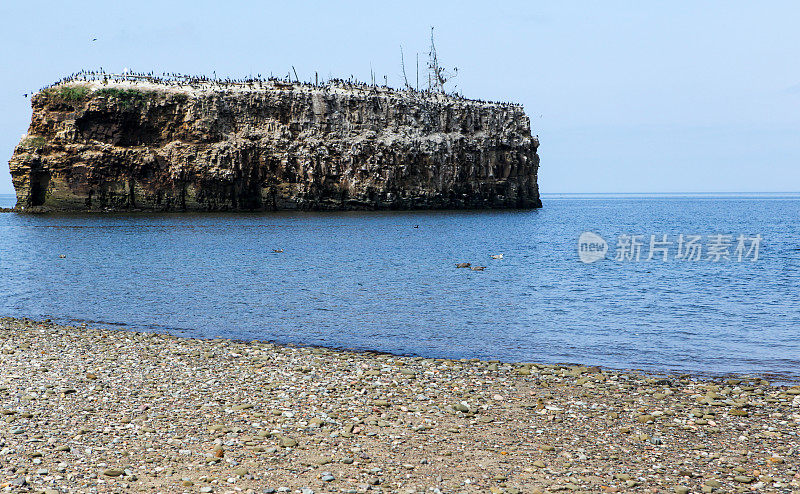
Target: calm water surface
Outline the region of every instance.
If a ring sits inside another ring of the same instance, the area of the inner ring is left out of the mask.
[[[517,361],[578,362],[611,367],[710,374],[739,373],[781,375],[783,380],[800,381],[800,195],[743,197],[549,196],[538,211],[449,212],[218,214],[31,216],[0,213],[0,313],[193,336],[268,340],[429,356],[496,358]],[[619,234],[644,234],[647,241],[642,254],[646,258],[650,235],[712,234],[763,235],[758,262],[674,261],[657,261],[623,262],[612,259]],[[577,237],[588,229],[606,238],[611,249],[607,259],[588,265],[577,260]],[[453,267],[458,261],[489,266],[482,273]],[[13,205],[13,198],[0,196],[0,205]],[[489,258],[503,252],[502,261]]]

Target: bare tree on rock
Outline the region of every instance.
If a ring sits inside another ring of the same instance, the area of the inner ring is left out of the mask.
[[[455,68],[451,71],[447,71],[439,65],[438,57],[435,45],[434,34],[434,27],[431,27],[431,35],[429,57],[428,67],[429,71],[428,79],[429,85],[429,90],[445,93],[444,84],[457,75],[459,69]]]

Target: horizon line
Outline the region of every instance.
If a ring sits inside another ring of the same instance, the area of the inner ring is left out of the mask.
[[[663,192],[637,191],[639,192],[540,192],[541,196],[548,195],[640,195],[644,194],[651,195],[708,195],[712,194],[723,195],[745,195],[749,194],[764,195],[775,195],[779,194],[790,195],[799,195],[800,191],[710,191],[685,191]]]

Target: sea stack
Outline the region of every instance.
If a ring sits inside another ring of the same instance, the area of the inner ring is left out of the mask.
[[[161,80],[152,78],[104,77],[99,80],[70,80],[47,88],[32,96],[32,122],[9,162],[19,211],[86,211],[97,210],[190,211],[519,208],[539,208],[537,139],[531,135],[530,121],[519,104],[476,101],[437,92],[393,89],[341,81],[322,85],[266,80],[225,82],[202,79]]]

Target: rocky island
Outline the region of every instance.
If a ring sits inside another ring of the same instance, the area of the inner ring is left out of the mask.
[[[530,121],[519,104],[477,101],[433,91],[400,90],[342,81],[321,84],[254,79],[231,82],[202,79],[158,79],[151,77],[109,77],[96,78],[71,77],[32,96],[32,122],[9,162],[19,211],[143,210],[147,211],[304,210],[514,208],[541,207],[537,184],[538,140],[531,135]]]

